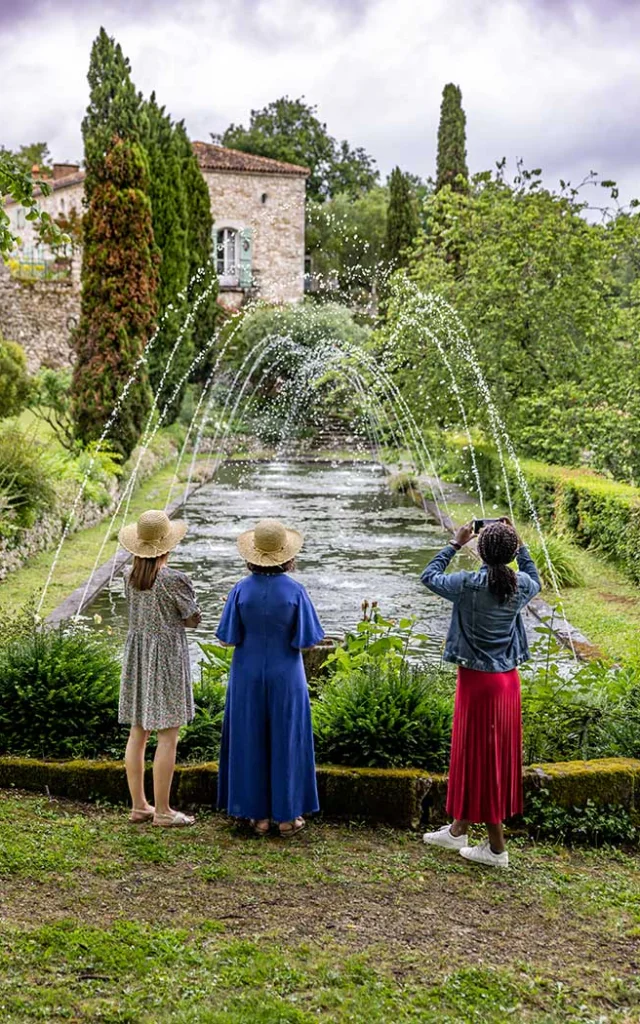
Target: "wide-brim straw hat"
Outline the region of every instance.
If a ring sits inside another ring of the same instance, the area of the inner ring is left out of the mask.
[[[300,550],[303,544],[303,535],[297,530],[285,527],[280,521],[273,519],[264,519],[259,522],[254,529],[246,531],[237,538],[237,545],[241,555],[248,563],[260,566],[275,566],[284,564],[292,559]]]
[[[184,537],[187,531],[187,523],[181,520],[171,521],[164,511],[156,510],[148,510],[141,514],[137,522],[121,529],[119,533],[120,544],[129,552],[139,557],[146,558],[155,558],[167,553],[174,548]]]

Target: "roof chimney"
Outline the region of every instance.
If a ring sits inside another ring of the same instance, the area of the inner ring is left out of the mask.
[[[79,164],[63,163],[53,163],[53,177],[55,181],[65,177],[75,174],[79,171]]]

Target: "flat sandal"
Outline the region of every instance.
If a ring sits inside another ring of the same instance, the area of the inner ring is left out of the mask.
[[[279,826],[279,834],[281,838],[286,839],[291,838],[303,830],[306,826],[306,821],[302,817],[295,819],[294,823],[290,823],[284,827]]]
[[[155,808],[151,807],[147,812],[140,809],[132,809],[128,821],[133,824],[140,824],[149,822],[154,819],[155,812]]]
[[[153,825],[167,828],[184,827],[195,825],[195,818],[187,815],[179,811],[161,814],[156,813],[153,818]]]

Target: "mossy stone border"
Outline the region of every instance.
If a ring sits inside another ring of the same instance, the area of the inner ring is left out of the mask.
[[[410,769],[379,769],[317,766],[317,776],[321,807],[327,818],[357,820],[403,828],[416,828],[422,821],[435,826],[445,820],[447,779],[445,775]],[[609,758],[597,760],[533,765],[524,771],[525,808],[528,797],[545,788],[551,802],[562,807],[585,807],[589,801],[597,806],[616,806],[626,809],[634,824],[640,825],[638,798],[640,791],[640,759]],[[48,761],[8,756],[0,758],[0,788],[14,788],[82,801],[102,801],[114,804],[128,803],[128,794],[124,764],[116,761]],[[176,804],[186,808],[214,808],[217,782],[217,764],[211,763],[177,766],[172,796]]]

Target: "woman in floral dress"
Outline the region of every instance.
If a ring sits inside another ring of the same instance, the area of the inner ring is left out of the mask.
[[[150,510],[141,515],[136,523],[122,529],[118,537],[122,546],[134,555],[133,566],[125,571],[125,589],[129,610],[129,629],[124,650],[119,707],[119,721],[131,726],[125,757],[128,784],[133,805],[130,820],[137,823],[152,821],[155,826],[172,827],[192,825],[195,819],[169,807],[170,791],[174,772],[179,729],[194,717],[194,705],[190,674],[190,665],[185,626],[198,626],[201,618],[193,587],[187,575],[167,566],[169,553],[186,534],[185,522],[171,522],[164,511]],[[153,768],[154,806],[147,801],[144,786],[145,749],[151,731],[159,733]]]

